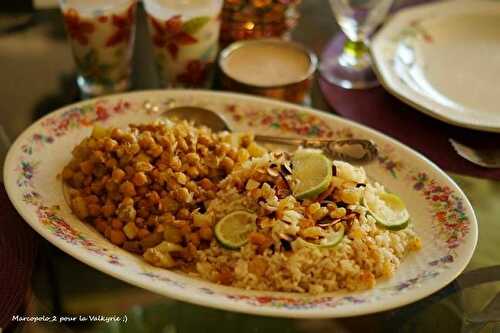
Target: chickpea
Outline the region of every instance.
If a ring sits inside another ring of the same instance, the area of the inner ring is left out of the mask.
[[[179,157],[177,156],[173,156],[169,162],[169,166],[175,171],[180,171],[181,167],[182,167],[182,163]]]
[[[186,152],[189,150],[189,147],[184,138],[178,138],[177,143],[178,146],[181,151]]]
[[[120,192],[124,195],[130,197],[132,197],[136,195],[135,187],[133,183],[129,181],[126,181],[120,185]]]
[[[88,186],[92,183],[92,177],[93,176],[90,175],[86,176],[83,182],[83,185]],[[90,187],[89,190],[90,192]]]
[[[193,152],[192,153],[188,153],[185,158],[187,162],[194,165],[195,164],[199,163],[200,159],[199,155]]]
[[[106,220],[105,220],[101,218],[97,218],[94,220],[94,224],[96,228],[100,233],[104,234],[105,230],[106,230],[107,224]]]
[[[142,196],[146,194],[149,190],[147,186],[145,184],[144,186],[140,186],[136,188],[136,191],[138,195]]]
[[[247,148],[253,141],[253,135],[250,134],[250,133],[246,133],[242,135],[241,134],[240,141],[240,145],[245,148]]]
[[[180,172],[176,172],[175,175],[176,180],[179,184],[184,185],[186,184],[187,180],[188,180],[186,175],[184,173]]]
[[[139,217],[146,218],[150,217],[150,212],[148,208],[144,207],[143,208],[139,208],[137,216],[138,215]]]
[[[113,169],[117,167],[118,165],[118,161],[114,158],[109,158],[105,163],[106,167],[111,168],[109,169]]]
[[[121,204],[125,206],[133,206],[134,204],[134,200],[130,197],[126,197],[122,200]]]
[[[234,161],[228,157],[226,156],[221,160],[220,165],[224,170],[227,173],[231,172],[234,166]]]
[[[97,150],[92,153],[91,160],[94,163],[104,163],[105,161],[105,155],[103,151]]]
[[[116,245],[121,245],[126,241],[126,237],[122,230],[111,230],[110,233],[110,237],[109,237],[111,242]]]
[[[110,239],[111,235],[112,228],[108,225],[106,225],[104,233],[104,236],[108,239]]]
[[[209,151],[207,147],[206,146],[198,145],[197,148],[197,150],[199,154],[200,155],[204,157],[206,157],[208,155]]]
[[[212,138],[207,134],[201,134],[198,138],[198,142],[203,145],[208,146],[212,144],[213,142]]]
[[[113,170],[112,174],[112,178],[114,182],[119,183],[122,181],[126,174],[122,169],[118,168],[117,168]]]
[[[100,215],[101,211],[101,206],[97,204],[91,203],[92,204],[88,204],[88,214],[93,217],[96,217]]]
[[[126,165],[124,168],[125,174],[126,172],[126,177],[129,179],[133,177],[135,173],[135,169],[131,166],[130,165]]]
[[[189,220],[191,219],[191,215],[190,211],[186,208],[181,208],[176,215],[179,220]]]
[[[206,165],[202,164],[203,165],[198,165],[198,170],[200,174],[201,177],[204,177],[208,175],[209,171],[208,167]]]
[[[116,149],[117,145],[118,147],[118,142],[115,140],[111,138],[106,138],[104,142],[104,148],[106,152],[111,152]]]
[[[151,132],[148,131],[144,131],[140,137],[138,142],[141,147],[141,148],[146,149],[155,144],[155,142],[152,136],[151,137]]]
[[[151,146],[147,152],[150,156],[155,157],[155,158],[161,155],[163,151],[163,150],[162,146],[156,144],[152,146]]]
[[[168,165],[163,163],[158,163],[156,166],[158,170],[163,171],[167,169],[168,167]]]
[[[143,172],[138,172],[136,173],[135,173],[132,179],[132,182],[137,186],[142,186],[148,183],[148,179],[145,173]]]
[[[111,220],[111,225],[113,229],[117,230],[121,230],[123,227],[123,222],[120,220],[116,218],[115,218]]]
[[[93,181],[91,185],[91,189],[93,193],[98,194],[101,192],[104,187],[103,183],[99,181]]]
[[[199,184],[203,189],[207,191],[214,190],[215,185],[213,183],[210,179],[206,178],[203,178],[199,183]]]
[[[90,195],[86,197],[86,202],[89,204],[95,204],[99,203],[99,198],[95,195]]]
[[[80,171],[74,173],[72,181],[72,185],[77,188],[81,188],[83,185],[85,179],[85,175],[81,172]]]
[[[72,208],[76,215],[81,219],[85,219],[89,214],[87,204],[84,198],[80,196],[78,196],[72,199]]]
[[[183,187],[182,188],[178,188],[175,192],[176,199],[180,202],[183,203],[190,203],[193,199],[192,195],[187,188]]]
[[[234,147],[231,147],[229,151],[228,151],[226,155],[230,158],[234,160],[237,160],[238,158],[238,149]]]
[[[168,212],[174,212],[178,210],[179,208],[179,203],[171,197],[167,195],[160,199],[158,208],[163,212],[167,213]]]
[[[130,156],[134,156],[139,153],[141,149],[140,147],[137,143],[133,143],[131,144],[126,149],[126,153]]]
[[[118,187],[119,187],[117,183],[112,181],[110,181],[108,180],[105,184],[105,188],[108,193],[113,193],[117,191],[118,191]]]
[[[111,131],[111,137],[116,140],[119,140],[123,138],[124,134],[123,130],[122,130],[118,128],[113,128]]]
[[[85,161],[80,163],[80,168],[83,173],[83,174],[87,175],[91,175],[94,169],[94,163],[89,160]]]
[[[141,240],[147,237],[150,233],[150,231],[145,228],[141,228],[137,233],[137,238]]]
[[[111,217],[115,213],[116,207],[112,202],[108,202],[102,207],[101,212],[105,217]]]
[[[146,194],[146,198],[148,198],[148,199],[151,203],[156,204],[159,202],[160,198],[159,193],[155,191],[151,191]]]
[[[192,178],[198,178],[200,175],[200,173],[197,167],[193,166],[189,166],[187,170],[187,174]]]
[[[136,140],[135,136],[131,133],[124,133],[122,137],[123,140],[129,143],[132,143],[136,141]]]

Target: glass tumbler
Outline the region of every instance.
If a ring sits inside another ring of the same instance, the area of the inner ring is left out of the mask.
[[[220,16],[223,0],[143,0],[148,19],[148,24],[154,50],[155,59],[161,86],[166,87],[195,88],[208,88],[212,82],[214,62],[217,56],[220,25]]]
[[[378,81],[375,74],[372,69],[372,64],[367,45],[369,37],[375,28],[381,23],[388,13],[392,4],[393,0],[329,0],[332,10],[341,29],[347,37],[342,50],[322,58],[320,66],[320,71],[323,77],[329,82],[348,89],[360,89],[373,87],[379,85]]]
[[[66,28],[78,74],[77,83],[84,98],[124,91],[130,87],[131,62],[135,31],[135,24],[136,0],[59,0]]]

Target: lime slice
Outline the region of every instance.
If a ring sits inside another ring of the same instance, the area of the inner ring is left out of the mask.
[[[291,187],[293,192],[297,199],[303,199],[316,197],[327,189],[330,184],[332,177],[332,162],[318,150],[312,150],[304,149],[296,152],[292,158],[292,178]]]
[[[333,231],[327,234],[320,242],[318,246],[322,248],[330,248],[334,247],[339,244],[342,240],[344,236],[344,227],[345,226],[341,225],[340,229],[336,231]]]
[[[231,213],[220,220],[215,227],[215,235],[218,241],[224,246],[231,249],[237,249],[248,243],[248,236],[251,232],[256,230],[256,215],[247,211],[240,210]]]
[[[332,248],[338,245],[343,240],[344,236],[345,230],[343,225],[341,225],[339,230],[330,232],[323,238],[318,242],[311,242],[304,240],[303,240],[307,246],[311,247],[324,248]]]
[[[363,200],[363,205],[367,208],[369,212],[375,219],[378,225],[391,230],[400,230],[406,228],[409,222],[410,216],[403,201],[397,195],[386,192],[380,192],[373,195],[365,196]]]

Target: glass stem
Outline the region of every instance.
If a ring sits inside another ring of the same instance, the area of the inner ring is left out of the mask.
[[[367,46],[366,45],[363,41],[354,41],[347,39],[345,43],[343,48],[343,52],[357,58],[360,58],[365,56],[368,50]]]
[[[341,66],[359,71],[360,70],[365,70],[371,66],[368,48],[363,41],[355,41],[347,39],[346,40],[343,47],[343,51],[338,60]]]

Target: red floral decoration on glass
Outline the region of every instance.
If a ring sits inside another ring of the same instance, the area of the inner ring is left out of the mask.
[[[212,64],[210,63],[204,63],[199,60],[192,60],[188,62],[188,63],[184,72],[180,74],[176,77],[177,82],[186,85],[184,86],[197,87],[202,86],[205,82],[207,78]]]
[[[125,15],[121,16],[117,15],[112,15],[111,22],[116,29],[115,33],[108,39],[105,46],[107,47],[111,47],[123,42],[127,42],[130,37],[131,32],[134,21],[135,8],[135,4],[132,4],[128,9]]]
[[[165,47],[174,59],[176,59],[180,45],[189,45],[197,42],[197,39],[183,30],[183,23],[180,15],[176,15],[163,22],[156,19],[150,16],[151,23],[154,29],[153,42],[155,46],[161,48]]]
[[[88,21],[82,20],[76,10],[71,8],[66,11],[63,15],[65,24],[69,35],[73,39],[77,41],[82,45],[87,45],[89,41],[87,36],[91,34],[95,31],[95,27],[93,23]]]

